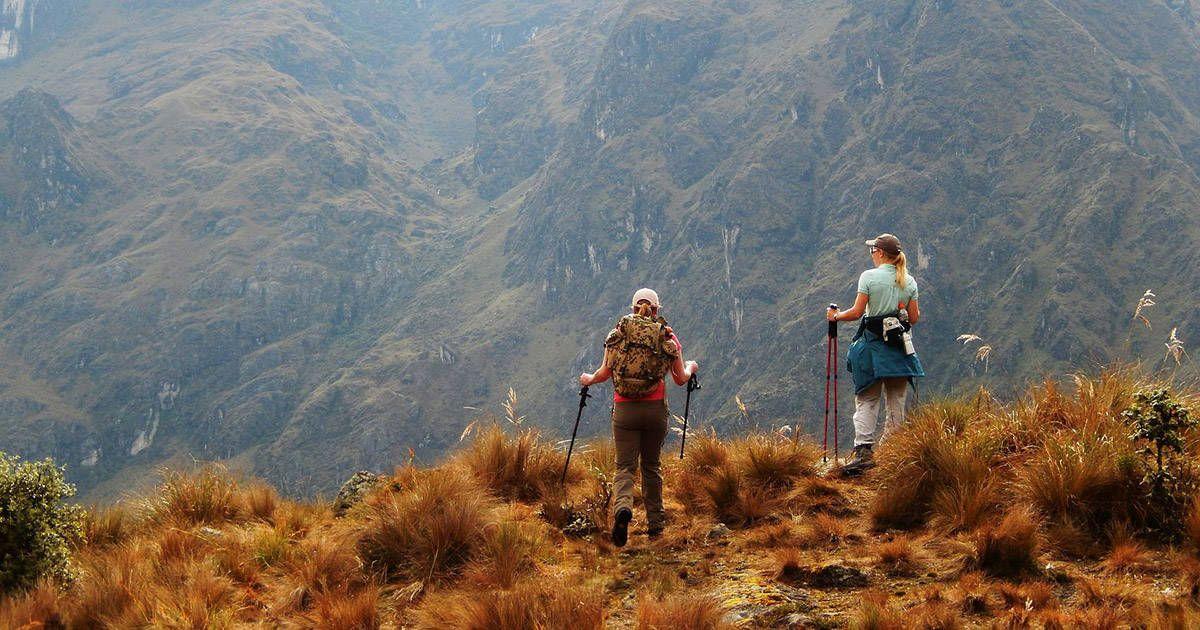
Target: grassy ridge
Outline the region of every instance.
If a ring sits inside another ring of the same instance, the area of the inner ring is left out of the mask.
[[[1009,404],[981,392],[976,396],[924,405],[878,451],[879,468],[862,479],[844,479],[822,467],[819,447],[775,432],[723,440],[705,433],[690,439],[686,460],[664,460],[670,525],[662,539],[647,542],[636,522],[630,547],[618,550],[605,541],[613,468],[613,448],[607,441],[588,444],[573,459],[565,488],[558,483],[565,454],[514,417],[480,429],[463,447],[435,468],[399,467],[340,518],[325,504],[285,500],[263,482],[237,478],[217,468],[167,474],[155,493],[88,514],[86,542],[74,553],[81,577],[66,587],[49,583],[0,601],[0,625],[221,627],[243,625],[318,627],[713,628],[727,625],[886,628],[950,628],[998,624],[1009,627],[1187,627],[1200,622],[1200,519],[1191,469],[1200,451],[1200,435],[1188,428],[1181,453],[1169,462],[1186,500],[1171,504],[1176,514],[1166,514],[1148,483],[1155,464],[1122,415],[1149,384],[1124,371],[1076,378],[1068,389],[1046,381]],[[1189,413],[1200,410],[1195,392],[1172,394]]]

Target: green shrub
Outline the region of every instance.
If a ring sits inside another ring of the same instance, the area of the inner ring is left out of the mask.
[[[1150,460],[1149,471],[1141,482],[1148,487],[1148,497],[1155,527],[1161,533],[1172,539],[1184,528],[1183,516],[1188,508],[1195,484],[1189,462],[1184,457],[1187,433],[1196,427],[1198,421],[1191,417],[1187,408],[1164,387],[1135,393],[1133,403],[1120,414],[1133,430],[1131,437],[1141,446],[1140,453]]]
[[[72,547],[82,541],[84,512],[79,506],[67,504],[63,501],[75,494],[75,488],[64,480],[63,472],[49,459],[38,462],[22,462],[19,458],[0,452],[0,594],[29,588],[40,578],[50,578],[66,582],[71,579],[70,555]]]

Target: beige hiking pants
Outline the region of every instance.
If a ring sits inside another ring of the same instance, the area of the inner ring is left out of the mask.
[[[862,393],[855,395],[855,412],[853,418],[855,433],[854,445],[874,444],[884,438],[888,433],[899,427],[903,420],[908,381],[905,377],[880,379]],[[886,398],[885,409],[886,419],[882,434],[878,436],[877,426],[881,400]]]
[[[658,401],[615,402],[612,421],[616,455],[616,472],[614,482],[614,514],[622,508],[633,509],[634,481],[640,460],[643,500],[649,529],[660,527],[665,523],[662,497],[661,450],[668,428],[668,408],[665,400]]]

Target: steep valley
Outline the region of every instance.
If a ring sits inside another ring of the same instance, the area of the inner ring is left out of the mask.
[[[1088,364],[1141,359],[1158,369],[1168,330],[1193,339],[1200,220],[1200,50],[1189,0],[1004,0],[778,0],[532,0],[518,3],[482,0],[39,1],[4,5],[0,36],[23,42],[0,58],[0,450],[56,458],[91,499],[112,499],[148,482],[153,468],[198,459],[228,460],[297,495],[331,491],[356,468],[383,469],[412,456],[430,462],[453,445],[474,416],[495,412],[511,386],[528,421],[560,436],[574,409],[575,375],[598,362],[601,338],[637,286],[655,286],[705,380],[691,421],[725,431],[785,425],[819,429],[824,304],[852,299],[856,275],[868,264],[861,240],[886,229],[906,239],[926,314],[917,339],[930,373],[921,394],[1019,386],[1025,378]],[[1152,330],[1128,319],[1146,289],[1159,293]],[[954,340],[961,333],[979,333],[993,349],[986,365]],[[604,433],[606,404],[593,403],[582,431]]]

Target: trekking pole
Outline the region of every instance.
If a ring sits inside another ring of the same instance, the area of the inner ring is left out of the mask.
[[[837,455],[837,438],[836,381],[836,358],[837,326],[836,321],[828,321],[826,365],[825,402],[823,440],[823,452],[822,463],[828,462],[828,447],[831,374],[834,381],[833,393],[835,398],[834,411],[835,463]],[[831,303],[828,308],[836,310],[838,305]]]
[[[830,322],[830,328],[832,343],[833,403],[834,448],[834,462],[838,462],[838,457],[840,453],[839,442],[839,424],[838,420],[839,414],[838,396],[839,350],[839,341],[837,333],[837,322]]]
[[[690,398],[693,391],[701,388],[697,376],[694,372],[686,386],[685,411],[684,416],[683,431],[681,441],[680,454],[679,456],[681,460],[684,458],[684,451],[686,440],[688,421],[688,417],[690,409]]]
[[[574,426],[563,471],[560,481],[560,485],[565,485],[565,481],[569,467],[571,456],[583,410],[586,405],[586,399],[590,397],[588,390],[588,386],[582,386],[580,390],[580,399],[577,417]]]

